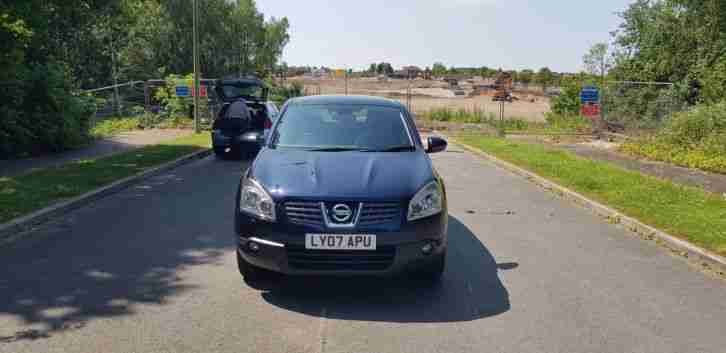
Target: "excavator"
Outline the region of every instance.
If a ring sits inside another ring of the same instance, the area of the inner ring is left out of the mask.
[[[494,101],[501,101],[512,102],[513,98],[512,95],[513,79],[511,73],[507,72],[504,72],[500,70],[497,75],[495,79],[495,92],[492,99]]]

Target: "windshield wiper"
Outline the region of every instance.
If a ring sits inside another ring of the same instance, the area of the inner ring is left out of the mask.
[[[411,151],[415,151],[415,146],[413,145],[394,145],[396,146],[391,146],[379,149],[366,149],[360,151],[367,152],[396,152]]]

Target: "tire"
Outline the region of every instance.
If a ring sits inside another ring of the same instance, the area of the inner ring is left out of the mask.
[[[429,283],[433,284],[438,283],[441,279],[443,275],[445,268],[446,256],[446,252],[439,255],[431,262],[421,269],[416,273],[416,277]]]
[[[269,277],[269,271],[259,268],[253,265],[248,262],[236,251],[238,267],[240,275],[247,281],[252,282],[263,280]]]

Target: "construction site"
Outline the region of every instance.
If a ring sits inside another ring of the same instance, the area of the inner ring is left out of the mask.
[[[288,78],[290,82],[302,82],[306,94],[340,94],[381,96],[398,100],[407,105],[414,113],[422,113],[433,110],[443,109],[476,111],[498,115],[503,104],[505,118],[514,118],[537,122],[545,122],[545,113],[550,111],[550,99],[540,87],[515,85],[509,73],[501,73],[494,78],[485,79],[477,76],[464,78],[456,78],[444,77],[435,79],[419,77],[413,79],[382,77],[336,77],[327,75],[316,77],[308,75]]]

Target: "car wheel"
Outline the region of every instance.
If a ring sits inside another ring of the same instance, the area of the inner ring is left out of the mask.
[[[253,265],[248,262],[237,252],[236,253],[239,272],[244,278],[246,281],[253,282],[263,280],[268,277],[269,271],[260,268]]]
[[[417,275],[418,278],[426,281],[432,283],[438,283],[443,275],[445,268],[446,252],[441,254],[436,256],[437,257],[424,267],[420,269]]]

